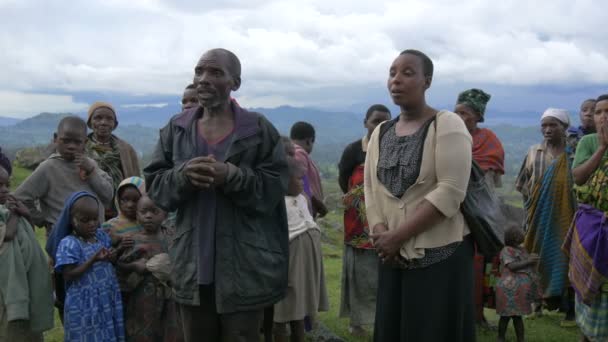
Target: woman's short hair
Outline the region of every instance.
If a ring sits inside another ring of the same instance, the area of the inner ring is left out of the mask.
[[[400,55],[410,54],[418,57],[421,59],[423,66],[423,72],[425,76],[433,78],[434,69],[434,66],[432,61],[427,55],[422,52],[418,50],[412,49],[408,49],[401,52]]]

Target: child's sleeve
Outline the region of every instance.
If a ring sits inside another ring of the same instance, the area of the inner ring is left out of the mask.
[[[15,197],[19,200],[29,209],[32,222],[35,226],[43,227],[46,220],[42,213],[37,207],[35,202],[40,199],[49,192],[49,184],[48,180],[53,177],[47,173],[48,168],[46,163],[44,161],[15,191]]]
[[[61,273],[64,265],[69,265],[80,264],[83,260],[82,250],[79,245],[75,238],[69,236],[63,239],[62,239],[57,249],[55,260],[55,268],[56,272]]]
[[[593,143],[593,139],[597,140],[596,135],[587,136],[583,137],[577,145],[574,159],[572,169],[574,169],[581,165],[591,158],[595,152],[596,148],[594,148]]]
[[[109,238],[111,242],[111,246],[117,246],[120,241],[119,237],[113,232],[113,225],[114,219],[110,219],[110,220],[102,224],[100,228],[102,232],[106,234]]]
[[[106,207],[110,207],[114,192],[112,179],[110,175],[101,169],[97,163],[93,161],[95,163],[95,167],[93,171],[90,175],[87,180],[89,184],[100,200],[102,204]]]
[[[112,240],[109,234],[106,232],[102,230],[98,230],[96,235],[98,240],[102,243],[104,247],[109,249],[110,248],[112,247]]]
[[[517,261],[517,259],[514,253],[514,249],[510,247],[506,247],[501,251],[500,256],[501,264],[505,266],[513,262]]]

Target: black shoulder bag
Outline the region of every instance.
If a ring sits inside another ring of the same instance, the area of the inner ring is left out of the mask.
[[[467,189],[466,196],[460,208],[477,247],[477,251],[481,254],[487,257],[492,257],[497,255],[504,246],[504,229],[505,219],[503,217],[499,199],[486,183],[484,172],[478,164],[473,160],[472,162],[470,178]],[[436,115],[435,122],[435,148],[437,148],[438,118]]]

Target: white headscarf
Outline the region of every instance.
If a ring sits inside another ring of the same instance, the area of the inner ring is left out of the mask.
[[[570,120],[569,113],[568,111],[564,109],[552,108],[548,108],[543,114],[541,118],[541,120],[547,117],[553,117],[557,119],[563,123],[568,126],[570,126]]]

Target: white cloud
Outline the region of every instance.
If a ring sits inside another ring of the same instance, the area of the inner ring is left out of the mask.
[[[29,92],[47,89],[71,92],[82,91],[112,91],[136,94],[179,94],[191,80],[193,67],[201,53],[210,48],[223,47],[233,50],[242,59],[244,84],[237,96],[258,104],[275,105],[286,103],[307,105],[323,103],[352,101],[347,93],[332,93],[333,99],[324,98],[320,89],[346,87],[384,87],[389,65],[399,51],[406,48],[417,48],[429,54],[436,64],[435,84],[479,83],[514,86],[553,85],[595,85],[608,83],[608,33],[604,25],[608,2],[559,0],[490,2],[469,0],[456,2],[444,0],[426,1],[305,0],[293,1],[232,0],[216,1],[179,0],[93,1],[80,2],[66,1],[0,1],[0,62],[3,67],[0,90]]]
[[[85,110],[89,106],[85,103],[74,102],[72,96],[66,95],[56,95],[28,93],[13,91],[0,91],[0,116],[4,116],[18,118],[24,118],[32,115],[32,113],[51,112],[72,112]]]

